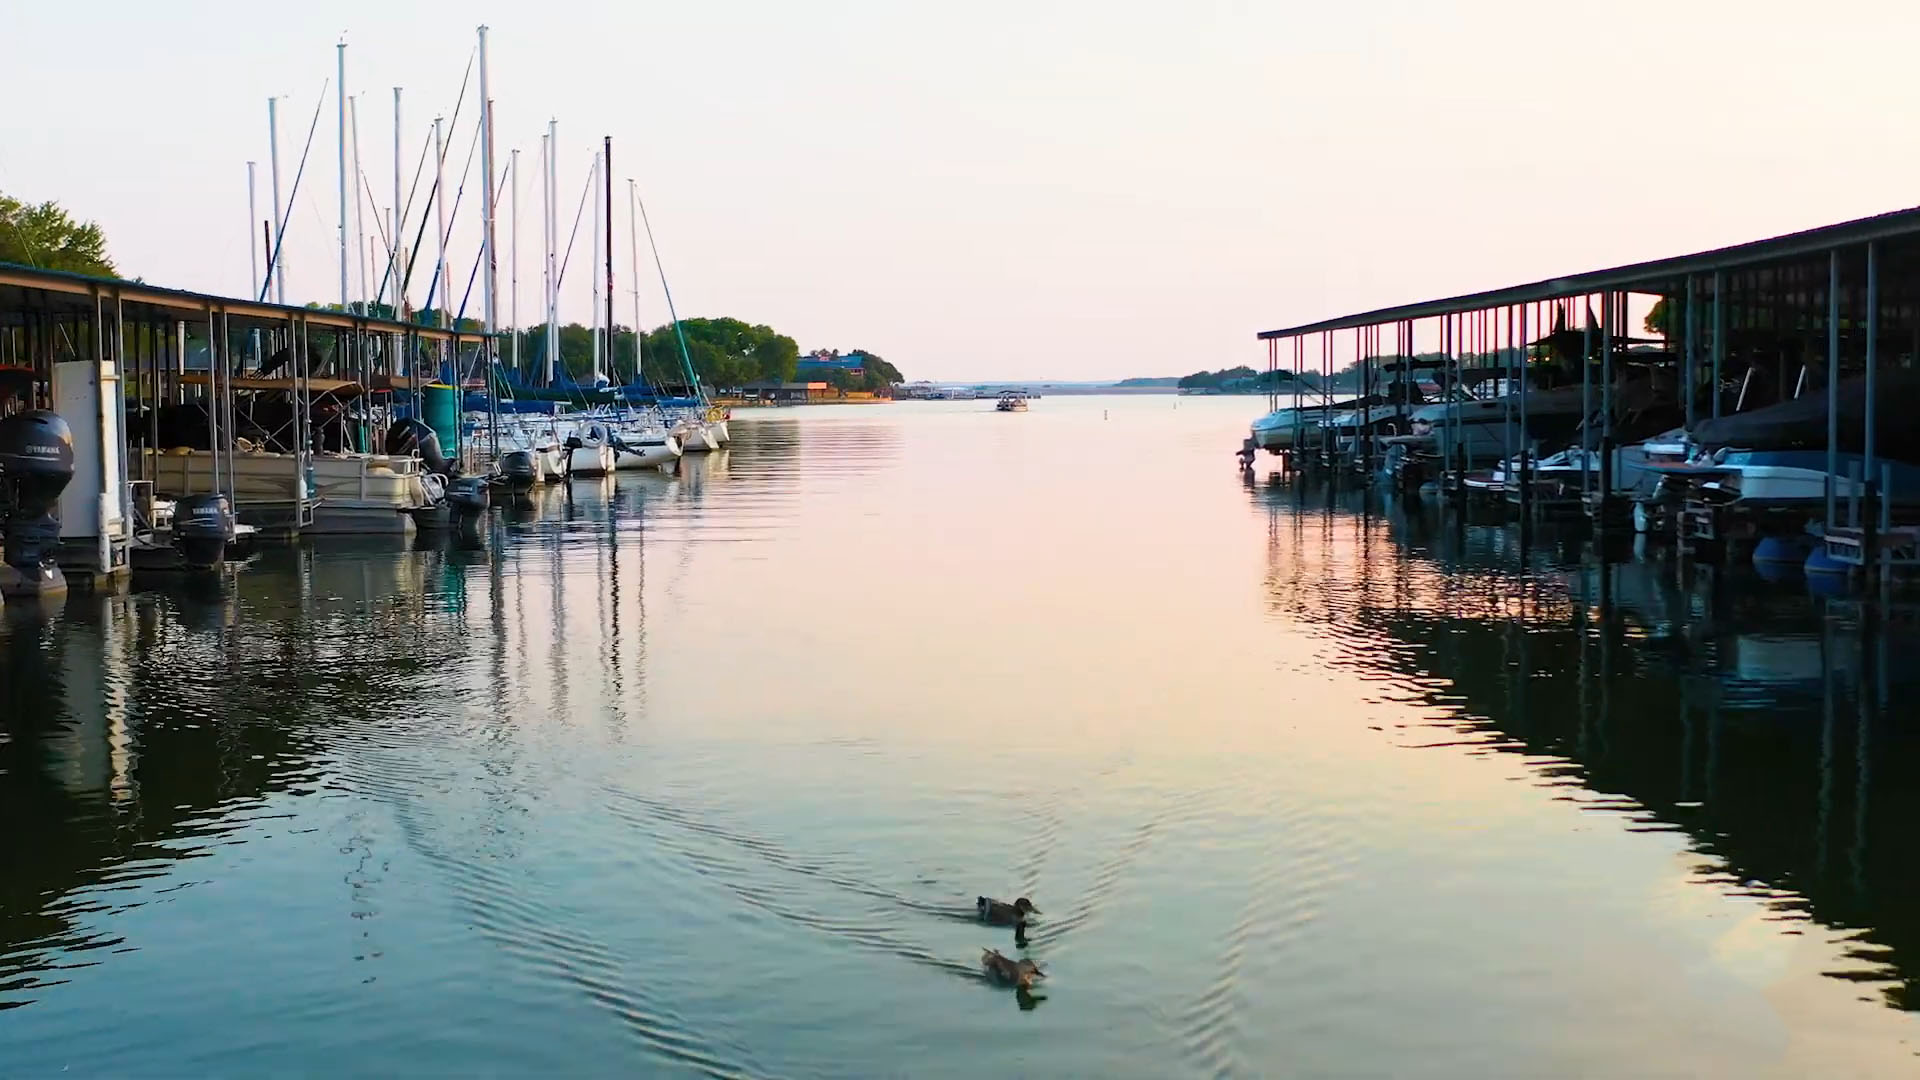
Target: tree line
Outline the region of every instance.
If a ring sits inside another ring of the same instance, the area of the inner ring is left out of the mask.
[[[117,272],[108,254],[104,235],[97,223],[78,221],[53,201],[29,204],[0,192],[0,261],[43,269],[114,278]]]

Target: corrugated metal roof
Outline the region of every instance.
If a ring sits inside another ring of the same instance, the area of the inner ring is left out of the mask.
[[[150,306],[178,314],[217,311],[234,318],[283,323],[297,315],[310,325],[338,329],[361,329],[374,332],[406,332],[432,340],[450,340],[455,336],[449,330],[336,311],[270,303],[160,287],[137,281],[99,277],[0,262],[0,285],[65,296],[86,298],[89,304],[95,295],[119,298],[122,302]],[[480,334],[464,333],[460,337],[474,341]]]
[[[1565,276],[1503,288],[1384,308],[1257,334],[1261,340],[1295,337],[1307,334],[1388,324],[1616,290],[1678,292],[1688,276],[1806,260],[1835,249],[1900,237],[1920,236],[1920,208],[1912,208],[1722,248]]]

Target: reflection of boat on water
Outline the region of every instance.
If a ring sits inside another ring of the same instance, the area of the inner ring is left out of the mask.
[[[1431,509],[1358,512],[1344,495],[1328,504],[1280,485],[1258,494],[1270,520],[1266,592],[1272,608],[1337,631],[1343,643],[1332,662],[1425,696],[1440,710],[1436,743],[1441,753],[1508,754],[1527,760],[1539,783],[1601,812],[1627,814],[1626,829],[1685,833],[1706,880],[1729,882],[1768,905],[1771,920],[1812,920],[1850,932],[1852,961],[1834,976],[1879,990],[1875,999],[1902,1010],[1920,1006],[1920,909],[1910,903],[1913,867],[1920,864],[1920,840],[1906,825],[1920,773],[1920,723],[1899,703],[1920,695],[1920,668],[1899,663],[1920,641],[1888,614],[1859,620],[1802,592],[1766,588],[1741,571],[1679,575],[1669,558],[1601,563],[1553,546],[1551,526],[1534,528],[1546,541],[1522,548],[1519,527],[1433,524]],[[1340,579],[1393,583],[1391,587],[1328,587]],[[1355,530],[1375,530],[1390,543],[1359,544]]]

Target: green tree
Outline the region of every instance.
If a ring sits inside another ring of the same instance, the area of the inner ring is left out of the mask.
[[[20,264],[46,269],[106,277],[119,276],[107,252],[104,234],[96,222],[76,222],[67,211],[51,201],[31,205],[0,193],[0,262]]]
[[[789,381],[794,378],[800,354],[795,340],[763,324],[751,324],[730,317],[685,319],[680,322],[678,335],[672,323],[651,330],[641,343],[646,379],[656,384],[672,385],[684,382],[680,337],[684,335],[687,356],[702,383],[730,389],[758,380]]]
[[[862,365],[863,371],[855,388],[871,392],[877,392],[906,381],[901,372],[878,354],[867,350],[850,350],[850,354],[856,354],[863,357]]]
[[[1216,371],[1200,371],[1181,378],[1176,385],[1181,389],[1204,388],[1217,388],[1230,379],[1253,377],[1256,373],[1251,367],[1238,366],[1233,368]]]

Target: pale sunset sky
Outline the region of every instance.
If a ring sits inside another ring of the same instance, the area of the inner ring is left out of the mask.
[[[870,348],[918,379],[1102,379],[1265,362],[1256,331],[1341,313],[1733,243],[1920,203],[1920,92],[1912,77],[1920,3],[1645,0],[1580,5],[1516,0],[1293,2],[710,0],[698,3],[254,2],[27,4],[1,6],[0,191],[29,200],[54,199],[104,227],[120,270],[157,284],[237,295],[249,291],[246,161],[259,161],[259,214],[268,215],[266,98],[280,94],[282,187],[289,186],[337,39],[346,33],[349,94],[360,94],[360,163],[382,209],[392,201],[393,86],[405,87],[403,145],[408,180],[434,114],[451,114],[479,23],[488,23],[499,164],[520,148],[520,322],[540,319],[538,141],[549,117],[560,122],[562,228],[569,226],[599,137],[615,139],[617,321],[633,319],[625,178],[636,178],[652,215],[680,313],[765,321],[811,348]],[[335,114],[329,95],[287,229],[289,300],[337,300]],[[457,297],[478,249],[478,163],[451,244]],[[563,318],[585,320],[589,286],[585,221],[564,288]],[[456,185],[477,114],[470,100],[448,142],[449,186]],[[643,263],[639,302],[648,325],[666,321],[658,283]],[[501,312],[508,312],[509,198],[501,198]]]

